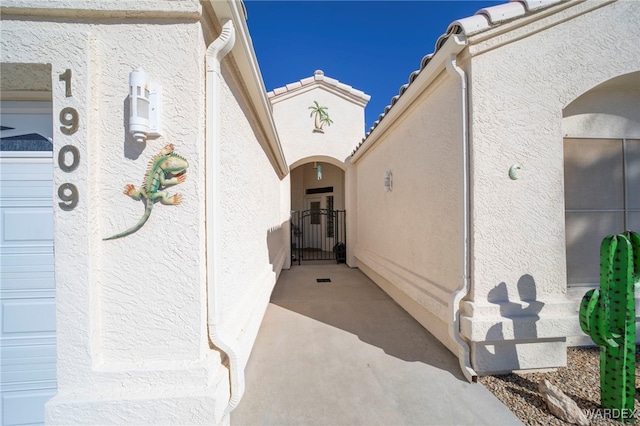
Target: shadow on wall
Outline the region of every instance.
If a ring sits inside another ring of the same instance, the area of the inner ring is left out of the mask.
[[[440,342],[358,269],[352,269],[343,264],[322,264],[295,265],[289,270],[283,272],[272,294],[271,303],[285,309],[355,335],[361,341],[381,349],[389,356],[408,362],[420,362],[451,374],[461,381],[466,381],[462,374],[456,357]],[[318,283],[317,278],[329,278],[331,283]],[[340,335],[333,333],[333,339]]]
[[[501,322],[491,327],[488,331],[485,340],[493,344],[493,351],[488,350],[486,345],[478,345],[478,353],[476,358],[481,360],[494,371],[505,370],[499,366],[509,365],[509,370],[520,368],[520,362],[515,343],[538,338],[536,322],[540,319],[539,315],[545,304],[537,300],[537,293],[535,280],[531,275],[525,274],[520,277],[517,284],[519,302],[510,299],[506,282],[502,282],[488,293],[488,302],[500,305]],[[506,337],[503,328],[504,320],[511,320],[513,324],[513,336]]]
[[[272,266],[273,271],[279,274],[284,264],[286,264],[286,258],[288,250],[286,246],[287,242],[285,231],[290,225],[290,221],[288,220],[279,225],[268,229],[266,239],[268,251],[268,256],[269,262]]]
[[[130,111],[130,100],[128,95],[123,102],[123,128],[124,136],[123,134],[124,147],[123,145],[124,153],[124,157],[133,160],[137,160],[146,147],[146,141],[142,143],[138,143],[133,137],[129,131]]]

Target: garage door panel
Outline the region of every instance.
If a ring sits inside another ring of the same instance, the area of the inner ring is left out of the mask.
[[[53,226],[50,208],[41,208],[21,209],[15,208],[13,209],[5,209],[2,213],[2,235],[3,241],[11,242],[22,241],[53,241]]]
[[[24,277],[18,274],[7,274],[2,276],[2,292],[15,291],[26,293],[24,292],[55,290],[55,284],[51,282],[54,278],[54,272],[44,272],[36,276]],[[51,291],[49,291],[43,296],[48,297],[54,297]],[[25,294],[21,294],[15,297],[23,298],[28,296]],[[41,296],[39,293],[37,296]]]
[[[19,390],[35,390],[46,386],[47,388],[55,387],[56,375],[55,362],[55,358],[45,357],[40,359],[28,358],[30,364],[3,363],[3,389],[14,391]]]
[[[40,360],[31,358],[28,360],[32,363],[28,365],[15,365],[7,364],[6,369],[3,369],[3,389],[11,391],[30,390],[35,390],[43,388],[55,388],[56,376],[55,359],[44,358]]]
[[[42,170],[35,170],[33,173],[28,171],[25,172],[24,165],[19,165],[19,168],[15,168],[16,172],[8,173],[7,169],[12,165],[5,162],[1,162],[3,169],[1,173],[2,179],[8,187],[38,187],[45,186],[48,182],[50,185],[50,179],[48,179],[51,175],[52,171],[52,167],[42,168]],[[27,170],[33,170],[31,167]]]
[[[2,419],[4,425],[17,425],[40,424],[44,418],[44,405],[49,399],[55,395],[55,389],[49,390],[14,392],[2,395],[3,408]]]
[[[0,263],[0,267],[2,267],[2,275],[18,275],[21,273],[29,274],[32,272],[38,273],[42,272],[44,273],[48,272],[53,273],[54,270],[54,266],[53,262],[49,263],[49,260],[54,256],[42,254],[43,255],[23,255],[9,256],[13,258],[9,260],[4,259]],[[34,261],[30,265],[29,261]]]
[[[42,294],[33,294],[33,291],[42,291],[55,290],[55,284],[51,283],[51,280],[54,279],[55,274],[52,272],[35,272],[31,274],[21,273],[10,274],[6,273],[2,274],[2,298],[8,297],[16,299],[18,296],[11,297],[5,292],[20,291],[30,291],[31,293],[27,296],[20,296],[20,298],[27,297],[42,297]],[[49,297],[54,297],[54,295],[46,295]]]
[[[32,181],[50,182],[53,169],[52,161],[49,157],[44,159],[2,159],[2,168],[0,172],[0,178],[9,184],[16,184],[26,186]]]
[[[14,172],[9,173],[7,169],[11,169],[14,165],[5,161],[1,161],[2,169],[1,176],[4,184],[8,187],[23,188],[34,187],[51,186],[51,182],[50,178],[52,173],[52,167],[43,168],[40,170],[35,170],[31,167],[25,167],[25,164],[16,165],[20,167],[14,169]]]
[[[34,337],[24,338],[17,337],[3,338],[2,357],[2,366],[22,365],[28,363],[24,360],[35,360],[39,362],[54,362],[56,357],[55,346],[55,337],[51,335],[48,337],[32,338]]]
[[[5,247],[7,249],[2,251],[3,256],[0,262],[4,271],[11,270],[4,268],[30,266],[35,266],[39,265],[51,268],[54,263],[53,251],[43,243],[42,246],[34,245],[16,245]],[[41,246],[44,250],[36,250]],[[24,248],[21,250],[14,250],[21,247]]]
[[[1,328],[3,337],[8,334],[17,333],[30,333],[55,332],[55,300],[3,300],[2,305]]]
[[[24,206],[24,201],[28,201],[32,206],[51,206],[52,192],[52,186],[49,182],[47,186],[44,181],[41,185],[32,184],[28,186],[22,185],[18,185],[4,184],[0,190],[0,197],[6,201],[6,204],[3,200],[3,205],[7,207],[20,206],[20,207]],[[16,199],[20,201],[20,203],[15,203]]]
[[[51,158],[32,158],[28,159],[2,158],[0,162],[0,182],[0,198],[2,202],[2,220],[0,226],[5,227],[5,215],[9,214],[8,221],[14,219],[11,215],[20,212],[24,212],[25,208],[34,208],[39,207],[52,211],[53,184],[52,179],[53,167]],[[49,238],[52,238],[52,232],[48,232]]]

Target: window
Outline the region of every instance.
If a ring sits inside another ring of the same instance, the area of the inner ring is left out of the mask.
[[[315,201],[310,203],[310,208],[311,212],[310,219],[310,223],[313,224],[319,225],[320,223],[320,202],[315,202]]]
[[[325,193],[329,193],[333,192],[333,187],[322,187],[320,188],[314,188],[306,189],[306,195],[318,194]]]
[[[620,233],[626,230],[640,231],[640,140],[588,139],[564,139],[565,204],[568,286],[597,286],[599,282],[599,249],[601,241],[606,235]]]

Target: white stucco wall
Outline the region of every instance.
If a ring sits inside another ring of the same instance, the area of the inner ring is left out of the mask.
[[[355,267],[356,263],[353,254],[355,243],[355,235],[351,233],[356,227],[356,216],[349,212],[355,208],[355,186],[345,186],[347,165],[345,162],[356,144],[360,142],[364,133],[364,108],[369,99],[368,95],[343,83],[324,75],[319,69],[312,76],[269,92],[273,115],[284,154],[292,173],[285,179],[290,183],[291,197],[291,210],[307,209],[304,188],[334,186],[335,209],[347,209],[346,217],[348,265]],[[314,131],[315,125],[309,107],[314,105],[314,101],[325,108],[334,124],[323,126],[323,133]],[[323,180],[314,183],[309,167],[313,162],[317,162],[323,166]]]
[[[364,154],[355,164],[357,177],[357,243],[355,254],[358,266],[450,349],[455,350],[448,334],[449,301],[454,290],[462,286],[462,150],[460,122],[459,83],[444,72],[417,99],[379,140],[376,146]],[[385,171],[392,171],[394,189],[386,193],[384,186]]]
[[[563,136],[574,138],[591,138],[640,139],[640,70],[622,76],[616,77],[597,86],[580,96],[563,109]]]
[[[47,405],[47,422],[54,424],[155,423],[228,423],[224,411],[229,401],[229,372],[219,351],[212,347],[208,337],[205,226],[205,51],[210,38],[198,0],[141,2],[109,1],[91,6],[62,1],[51,4],[51,10],[34,11],[35,2],[11,1],[12,13],[4,13],[0,38],[3,62],[52,64],[54,124],[63,108],[72,107],[79,111],[79,130],[69,137],[54,125],[54,160],[62,147],[71,144],[80,150],[80,167],[68,174],[55,165],[54,182],[55,255],[57,310],[58,394]],[[224,331],[237,342],[240,358],[246,362],[272,287],[283,262],[286,239],[280,226],[288,218],[288,202],[284,202],[279,188],[289,184],[281,182],[257,139],[263,135],[252,127],[256,117],[247,117],[246,98],[237,94],[242,84],[224,67],[226,83],[222,85],[221,164],[216,165],[222,177],[224,195],[222,235],[221,290],[225,317],[234,328]],[[189,162],[186,181],[168,190],[184,197],[179,206],[156,204],[147,223],[133,235],[111,241],[101,240],[135,225],[144,212],[144,204],[121,193],[125,184],[141,185],[149,161],[168,142]],[[144,67],[151,80],[163,86],[163,136],[139,145],[128,133],[128,77],[133,65]],[[57,188],[66,181],[77,186],[79,205],[69,213],[58,208]],[[66,97],[60,76],[67,69],[72,69],[72,97]],[[11,18],[15,13],[36,16],[32,19]]]
[[[273,114],[277,127],[285,157],[289,165],[296,163],[303,159],[319,156],[326,156],[334,158],[340,162],[344,162],[358,142],[362,139],[364,132],[364,106],[365,102],[359,99],[354,100],[352,95],[348,95],[339,90],[320,83],[311,83],[310,85],[270,98],[273,109]],[[314,106],[314,101],[325,107],[334,124],[323,126],[324,133],[314,132],[314,120],[310,115],[311,111],[308,106]]]
[[[221,173],[219,200],[222,217],[221,230],[222,234],[220,266],[222,270],[219,276],[220,283],[223,326],[239,344],[242,369],[246,364],[274,285],[280,272],[285,264],[288,257],[289,199],[281,200],[281,191],[289,189],[280,180],[262,148],[256,141],[255,130],[242,111],[239,89],[229,68],[225,67],[222,72],[225,79],[222,92],[222,104],[220,165]]]
[[[472,203],[473,290],[471,295],[472,301],[465,304],[462,325],[463,335],[475,343],[472,348],[474,366],[482,371],[551,367],[565,363],[565,336],[581,335],[577,318],[580,294],[567,293],[566,284],[563,170],[563,109],[587,91],[608,80],[640,69],[640,46],[635,42],[640,36],[636,18],[640,12],[640,4],[622,1],[617,3],[589,2],[560,5],[556,14],[524,26],[514,23],[510,32],[483,33],[478,39],[470,38],[471,65]],[[522,165],[519,180],[511,180],[507,172],[514,163]],[[548,339],[544,344],[530,343],[536,339]]]

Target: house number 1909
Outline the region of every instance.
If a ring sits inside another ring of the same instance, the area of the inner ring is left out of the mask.
[[[67,173],[71,173],[78,167],[80,160],[80,153],[77,147],[70,145],[65,145],[60,150],[58,156],[58,165],[63,172]],[[58,187],[58,196],[61,201],[58,205],[62,210],[69,211],[73,210],[78,204],[79,196],[77,187],[71,183],[64,183]],[[60,112],[59,119],[61,124],[60,129],[63,134],[69,136],[73,134],[78,130],[79,124],[79,116],[77,110],[71,107],[65,107]],[[65,82],[65,93],[66,97],[72,97],[71,86],[71,80],[72,72],[68,68],[64,73],[60,75],[60,80]],[[68,156],[72,157],[70,163],[66,161]]]

